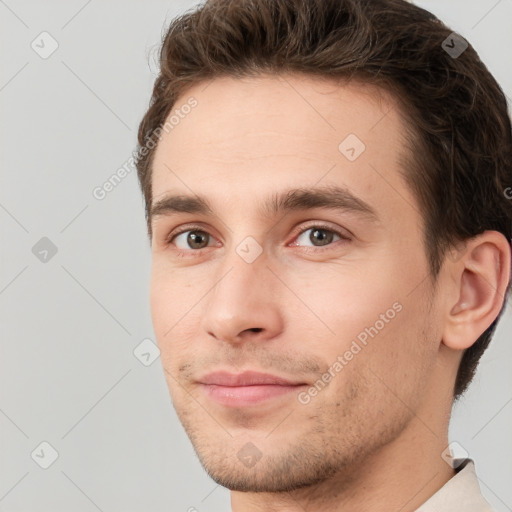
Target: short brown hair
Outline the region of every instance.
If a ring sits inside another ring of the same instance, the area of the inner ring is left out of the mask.
[[[160,54],[160,73],[155,82],[149,109],[139,125],[137,171],[146,206],[147,233],[152,237],[150,210],[152,200],[151,167],[155,151],[154,134],[161,129],[179,96],[190,86],[222,76],[241,77],[269,73],[300,73],[336,80],[356,79],[374,84],[390,92],[400,105],[408,135],[409,151],[401,173],[419,202],[424,221],[424,241],[433,280],[437,277],[447,251],[457,244],[488,230],[500,231],[510,242],[512,225],[512,211],[509,196],[505,192],[512,183],[512,132],[505,95],[472,46],[456,35],[433,14],[404,0],[210,0],[172,21],[162,43]],[[510,289],[509,282],[501,311],[493,323],[463,355],[455,384],[454,399],[459,398],[472,380],[479,360],[488,345],[505,306]],[[459,56],[447,51],[456,45],[467,47]]]

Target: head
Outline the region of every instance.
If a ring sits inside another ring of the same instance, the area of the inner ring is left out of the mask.
[[[155,84],[151,104],[139,127],[138,175],[146,204],[146,219],[153,253],[151,304],[153,323],[174,406],[205,468],[218,481],[234,490],[279,490],[305,486],[378,451],[401,436],[417,412],[429,409],[442,392],[446,408],[466,390],[504,309],[509,288],[512,215],[512,132],[504,94],[470,44],[456,57],[442,44],[453,32],[429,12],[402,0],[357,1],[213,0],[172,22],[161,46],[160,73]],[[268,371],[302,384],[294,401],[287,395],[253,407],[226,407],[210,400],[199,382],[210,371],[219,369]],[[245,451],[256,460],[263,454],[260,473],[242,465],[233,472],[221,462]],[[327,445],[332,448],[319,459],[315,454]]]

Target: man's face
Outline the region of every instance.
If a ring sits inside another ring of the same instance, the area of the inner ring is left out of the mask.
[[[419,206],[400,176],[399,155],[404,150],[403,127],[395,106],[384,93],[380,101],[375,89],[355,84],[340,86],[317,79],[288,76],[238,80],[226,77],[192,87],[175,105],[173,113],[193,97],[197,104],[165,133],[156,151],[153,172],[153,206],[159,204],[159,214],[153,218],[151,293],[152,320],[174,407],[206,471],[219,483],[234,490],[279,491],[307,486],[353,467],[402,435],[423,406],[427,392],[433,388],[432,374],[440,344],[440,331],[423,242]],[[341,208],[304,205],[274,212],[261,206],[292,189],[312,192],[330,187],[345,191],[338,198]],[[222,371],[235,375],[248,371],[268,373],[291,382],[294,386],[263,385],[230,387],[208,384],[208,374]],[[213,213],[174,211],[165,200],[170,194],[206,198]]]

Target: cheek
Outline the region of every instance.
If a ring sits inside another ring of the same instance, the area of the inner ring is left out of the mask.
[[[205,292],[183,278],[183,274],[167,268],[163,265],[159,266],[154,262],[151,273],[150,286],[150,309],[153,328],[160,351],[163,366],[174,374],[180,364],[180,360],[194,347],[193,340],[195,332],[194,327],[198,325],[200,318],[200,310],[198,302]]]
[[[312,414],[329,414],[338,419],[330,423],[340,425],[340,435],[344,427],[349,429],[348,437],[355,443],[379,424],[378,430],[393,429],[393,425],[406,420],[411,410],[417,410],[435,359],[432,344],[424,341],[424,324],[418,324],[416,311],[401,302],[402,308],[397,307],[389,316],[388,323],[378,318],[382,311],[385,316],[387,309],[377,306],[355,309],[358,314],[357,320],[348,316],[340,317],[337,326],[337,338],[322,347],[322,358],[330,367],[323,370],[331,374],[330,383],[325,389],[319,384],[317,397],[311,398]],[[348,421],[339,421],[340,416]]]
[[[375,266],[368,266],[362,271],[338,265],[321,273],[321,279],[302,278],[289,281],[296,290],[306,290],[301,296],[308,308],[298,307],[292,314],[290,325],[296,324],[301,332],[316,333],[316,339],[322,343],[308,346],[310,350],[316,350],[328,365],[333,365],[342,357],[343,368],[350,366],[366,372],[365,366],[385,374],[393,387],[400,386],[400,380],[410,383],[415,371],[422,373],[435,355],[435,337],[429,322],[424,294],[425,288],[420,286],[412,294],[410,283],[415,281],[408,271],[400,272],[397,265],[385,265],[381,259]],[[368,378],[371,383],[375,380],[370,371]]]
[[[161,354],[162,363],[164,367],[170,369],[169,365],[170,359],[170,350],[174,344],[173,339],[179,330],[180,324],[179,320],[183,313],[180,314],[182,308],[183,298],[178,292],[179,286],[173,280],[170,273],[166,273],[159,270],[154,263],[151,274],[150,287],[150,309],[153,328]]]
[[[184,310],[193,297],[190,297],[191,291],[191,283],[184,281],[182,274],[174,269],[170,268],[160,256],[154,256],[151,269],[150,284],[150,306],[153,323],[155,330],[155,334],[162,335],[162,331],[166,332],[185,314]]]
[[[406,296],[395,302],[396,310],[394,314],[389,310],[384,311],[384,320],[375,321],[363,331],[366,343],[358,355],[354,357],[355,364],[352,370],[363,373],[368,386],[373,390],[372,394],[384,403],[395,404],[399,409],[404,402],[414,409],[424,390],[435,363],[437,351],[436,328],[431,317],[421,303]]]
[[[403,309],[396,281],[377,284],[371,272],[363,272],[353,267],[335,264],[335,266],[318,273],[318,277],[312,277],[311,273],[297,280],[297,274],[287,277],[291,289],[300,291],[301,302],[296,301],[298,306],[284,310],[282,314],[293,314],[293,322],[316,328],[317,335],[325,339],[325,346],[329,346],[338,351],[358,337],[364,341],[368,329],[375,333],[375,323],[377,331],[389,330],[389,325],[397,321]],[[380,268],[377,275],[383,274]]]

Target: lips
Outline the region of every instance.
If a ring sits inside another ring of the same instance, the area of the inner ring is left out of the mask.
[[[293,382],[277,376],[269,374],[251,371],[247,371],[240,374],[231,374],[227,372],[220,371],[211,373],[200,379],[199,382],[203,384],[232,387],[261,385],[271,385],[292,386],[306,384],[303,382]]]
[[[232,408],[237,407],[253,406],[288,395],[296,391],[306,384],[303,382],[294,382],[281,377],[269,374],[251,371],[247,371],[240,374],[231,374],[227,372],[220,371],[211,373],[203,377],[198,381],[207,397],[211,400],[223,406]]]

